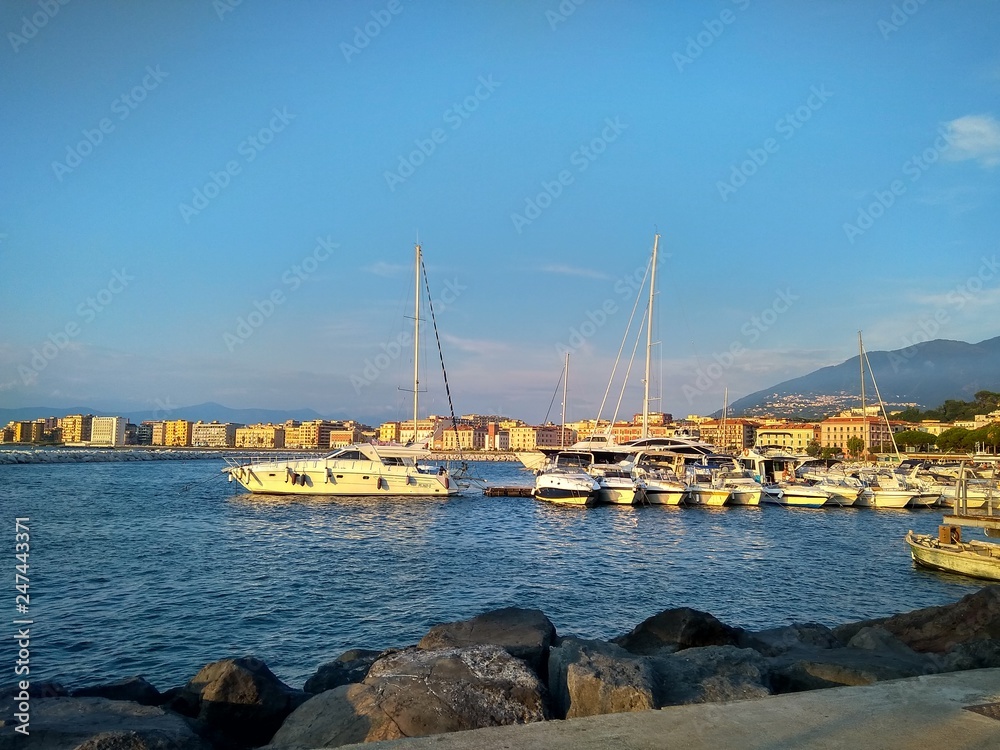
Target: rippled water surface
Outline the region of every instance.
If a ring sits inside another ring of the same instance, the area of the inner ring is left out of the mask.
[[[380,648],[415,643],[431,626],[507,605],[544,610],[560,633],[609,639],[665,608],[687,606],[709,612],[728,624],[754,629],[810,621],[833,625],[954,601],[984,585],[959,577],[914,569],[902,537],[909,528],[933,534],[942,517],[937,510],[734,508],[562,508],[526,498],[486,498],[478,490],[450,499],[294,499],[243,494],[223,479],[220,460],[0,466],[0,496],[7,526],[9,580],[13,579],[13,517],[29,516],[31,539],[32,680],[53,679],[71,688],[141,674],[162,690],[187,681],[203,664],[225,657],[255,654],[288,683],[298,687],[320,664],[353,647]],[[530,483],[531,478],[514,464],[473,464],[474,471],[494,484]],[[9,637],[2,648],[5,665],[16,659]],[[10,585],[8,612],[13,614],[14,591]]]

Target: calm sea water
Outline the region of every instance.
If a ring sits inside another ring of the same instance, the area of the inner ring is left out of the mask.
[[[833,625],[954,601],[984,585],[964,578],[914,569],[902,538],[908,528],[934,533],[941,512],[847,509],[602,507],[587,509],[557,507],[527,498],[486,498],[478,490],[447,500],[355,499],[295,499],[247,495],[223,479],[221,460],[0,466],[0,494],[9,570],[0,580],[14,579],[14,516],[30,517],[31,677],[75,687],[141,674],[162,690],[186,682],[202,665],[220,658],[252,654],[264,659],[277,675],[296,688],[322,663],[353,647],[379,648],[414,644],[430,626],[505,606],[539,607],[562,633],[601,638],[615,637],[664,608],[687,606],[712,613],[727,624],[754,629],[810,621]],[[478,475],[495,484],[530,483],[531,477],[515,464],[472,464]],[[5,637],[0,652],[4,666],[15,663],[13,639]],[[4,621],[13,620],[15,591],[8,582]]]

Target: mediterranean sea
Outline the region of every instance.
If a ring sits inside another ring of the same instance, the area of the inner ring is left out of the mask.
[[[253,654],[295,688],[324,663],[350,648],[386,648],[413,644],[432,626],[508,605],[541,609],[561,633],[604,639],[620,635],[662,609],[686,606],[711,613],[729,625],[758,630],[802,621],[834,625],[953,602],[985,584],[961,577],[915,569],[903,539],[907,528],[935,534],[941,510],[793,509],[774,506],[719,508],[620,507],[566,508],[526,498],[489,498],[476,489],[449,499],[314,499],[248,495],[224,480],[222,459],[0,465],[0,501],[7,530],[6,619],[31,618],[30,681],[53,680],[70,689],[140,675],[162,690],[185,683],[207,662]],[[30,613],[15,613],[15,517],[30,519]],[[473,472],[493,484],[531,484],[532,476],[513,463],[472,463]],[[17,659],[16,639],[4,637],[1,656],[6,666]]]

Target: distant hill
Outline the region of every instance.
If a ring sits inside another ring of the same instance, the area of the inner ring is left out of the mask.
[[[937,407],[949,399],[974,400],[974,394],[981,390],[1000,391],[1000,336],[974,344],[942,339],[919,343],[907,349],[866,352],[882,399],[887,404],[912,404],[923,410]],[[826,367],[746,396],[730,405],[730,414],[734,416],[751,416],[767,413],[779,413],[785,415],[832,413],[858,404],[860,392],[860,357],[856,356],[838,365]],[[866,403],[878,403],[866,363]]]
[[[132,412],[109,412],[86,407],[28,407],[0,409],[0,425],[4,425],[11,421],[25,421],[52,416],[60,417],[71,414],[92,414],[96,416],[122,416],[136,424],[146,420],[184,419],[192,421],[213,421],[252,424],[263,422],[283,422],[289,419],[304,421],[329,418],[311,409],[278,410],[258,409],[234,409],[212,402],[180,407],[174,407]]]

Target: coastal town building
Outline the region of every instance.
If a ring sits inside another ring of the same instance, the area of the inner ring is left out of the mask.
[[[153,423],[149,421],[145,421],[136,426],[135,435],[135,445],[153,445]]]
[[[714,445],[720,450],[729,452],[747,449],[755,444],[757,428],[756,422],[740,418],[724,420],[712,420],[704,421],[699,425],[701,439]]]
[[[192,426],[191,441],[192,446],[197,447],[223,448],[236,446],[236,430],[244,425],[233,423],[220,423],[216,421],[208,423],[198,421]]]
[[[93,415],[70,415],[63,417],[59,420],[59,426],[61,433],[61,439],[63,443],[71,444],[88,442],[91,437],[91,430]]]
[[[550,425],[534,426],[527,425],[509,428],[509,450],[515,451],[532,450],[541,447],[552,447],[569,446],[579,439],[576,431],[568,427],[564,431],[559,425]]]
[[[252,425],[237,428],[235,434],[235,447],[242,448],[272,449],[285,447],[285,425],[276,425],[268,423]]]
[[[767,447],[777,447],[799,455],[805,454],[810,444],[815,443],[819,444],[821,440],[821,430],[819,425],[815,423],[789,423],[777,426],[758,427],[754,445],[760,448]]]
[[[98,416],[92,418],[90,444],[96,446],[125,446],[125,436],[127,419],[119,416]]]
[[[173,447],[187,447],[192,445],[192,431],[193,423],[187,420],[179,419],[177,420],[170,420],[165,422],[164,439],[163,445]]]
[[[836,448],[846,453],[848,452],[847,442],[852,438],[861,438],[869,451],[882,451],[891,450],[892,444],[891,432],[896,433],[908,428],[907,423],[891,422],[889,426],[884,419],[868,416],[853,416],[851,417],[832,417],[820,423],[820,445],[824,448]]]
[[[156,421],[151,424],[152,429],[151,436],[151,445],[158,446],[162,446],[166,445],[166,421]]]
[[[332,429],[330,432],[329,448],[341,448],[362,442],[364,439],[364,432],[360,427],[356,426],[350,428],[346,427],[339,429]]]

